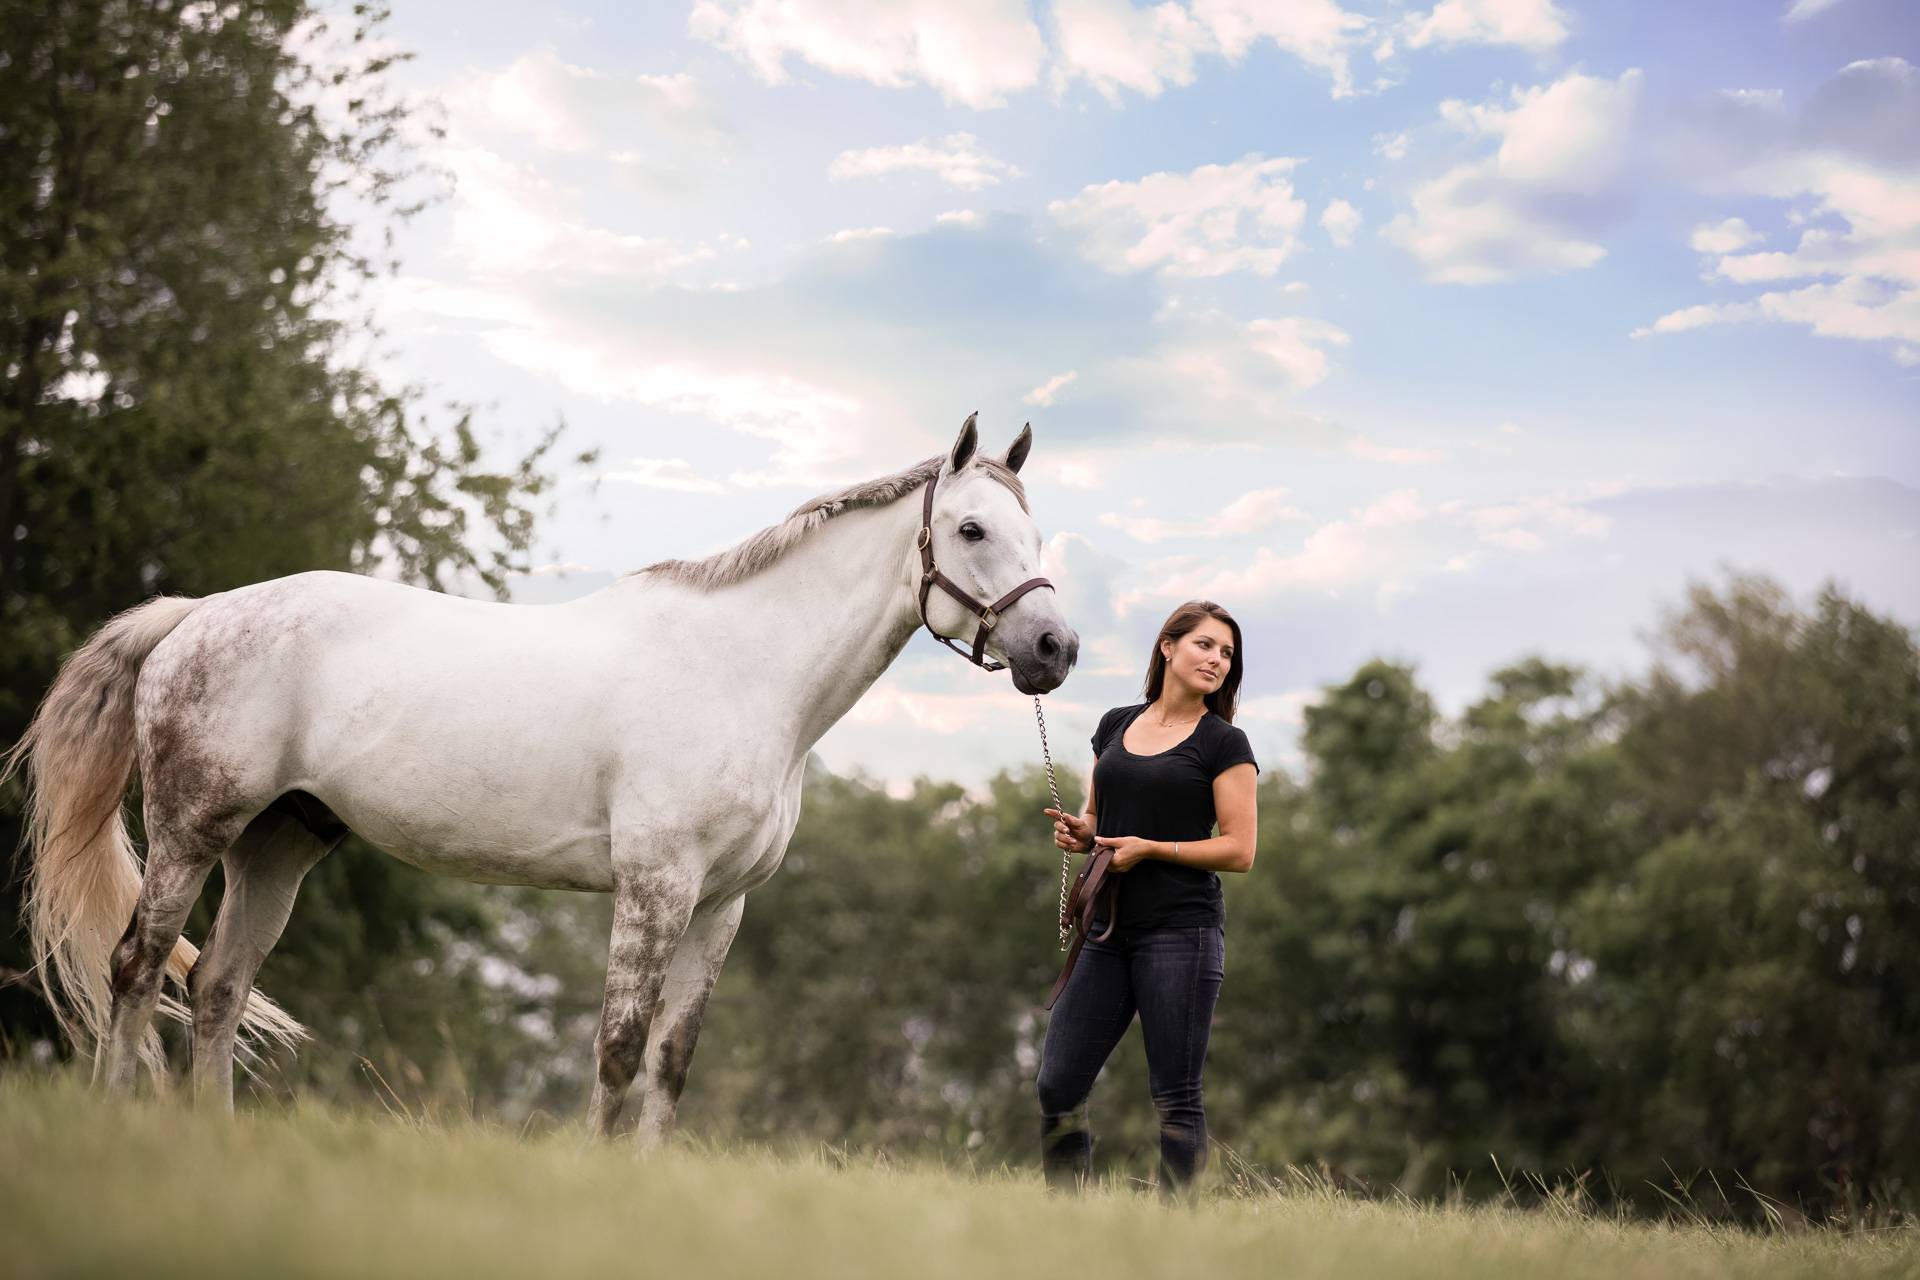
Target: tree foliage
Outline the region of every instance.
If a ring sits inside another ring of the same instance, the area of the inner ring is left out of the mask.
[[[468,577],[499,591],[528,546],[550,436],[522,460],[491,467],[465,414],[436,427],[413,389],[391,387],[355,356],[374,332],[356,303],[356,288],[388,265],[378,231],[408,214],[420,167],[407,140],[418,132],[410,106],[388,94],[376,12],[361,10],[339,56],[320,56],[317,18],[296,0],[182,4],[120,0],[0,0],[0,364],[0,742],[16,739],[63,656],[109,615],[157,592],[202,595],[310,568],[380,570],[440,587]],[[307,896],[340,904],[339,926],[393,925],[358,939],[365,964],[439,951],[428,932],[478,929],[486,913],[446,886],[392,874],[386,861],[352,848],[317,871]],[[17,1036],[41,1025],[19,990],[0,987],[7,1028]],[[0,841],[14,845],[18,797],[0,797]],[[25,967],[11,927],[0,942],[0,969]],[[0,912],[13,921],[17,876],[0,893]],[[349,199],[358,213],[356,233],[335,212]]]

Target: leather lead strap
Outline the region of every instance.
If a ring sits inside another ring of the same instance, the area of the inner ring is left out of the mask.
[[[1093,938],[1098,941],[1107,941],[1117,926],[1117,910],[1113,895],[1117,885],[1110,874],[1113,848],[1097,846],[1073,886],[1062,920],[1063,927],[1071,926],[1076,936],[1062,969],[1046,999],[1043,1007],[1050,1011],[1067,983],[1091,930],[1094,917],[1103,905],[1108,921],[1106,929]]]

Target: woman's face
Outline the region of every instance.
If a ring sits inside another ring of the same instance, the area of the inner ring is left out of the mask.
[[[1209,617],[1203,619],[1195,628],[1175,640],[1161,642],[1162,653],[1167,657],[1166,678],[1194,691],[1197,696],[1203,697],[1220,688],[1230,671],[1235,658],[1232,629],[1222,621]]]

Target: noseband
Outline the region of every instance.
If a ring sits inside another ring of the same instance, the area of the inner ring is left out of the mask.
[[[938,641],[989,672],[1004,670],[1005,664],[985,659],[984,650],[989,634],[1006,608],[1030,590],[1041,587],[1057,590],[1049,580],[1040,576],[1027,580],[990,605],[983,606],[936,568],[931,548],[933,503],[938,471],[926,484],[922,523],[917,539],[923,571],[918,598],[918,607],[922,622]],[[970,655],[951,639],[936,632],[927,617],[927,606],[931,590],[936,584],[978,620],[979,625]]]

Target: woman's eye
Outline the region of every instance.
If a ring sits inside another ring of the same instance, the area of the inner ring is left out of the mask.
[[[961,526],[960,533],[967,541],[981,541],[985,536],[984,532],[975,522],[967,522]]]

